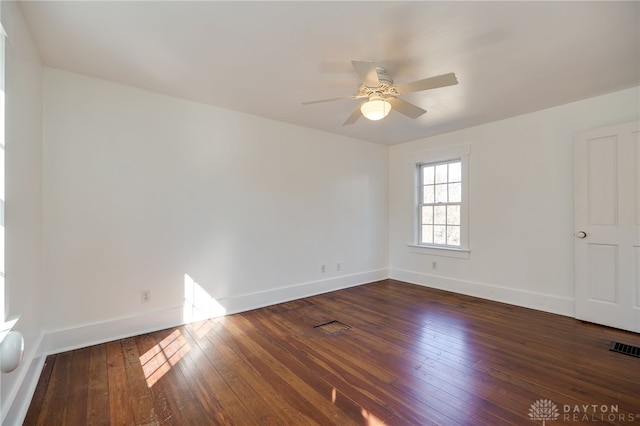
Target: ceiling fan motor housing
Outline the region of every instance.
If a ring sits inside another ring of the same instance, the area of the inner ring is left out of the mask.
[[[392,95],[396,94],[393,85],[393,80],[387,75],[387,71],[384,67],[376,66],[376,70],[378,78],[380,84],[377,86],[367,86],[363,83],[359,84],[358,96],[369,96],[373,94],[384,95]]]

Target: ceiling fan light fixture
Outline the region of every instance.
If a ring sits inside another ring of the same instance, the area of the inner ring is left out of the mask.
[[[379,120],[387,116],[391,109],[391,104],[380,95],[370,95],[369,100],[363,103],[360,108],[362,115],[366,118],[373,121]]]

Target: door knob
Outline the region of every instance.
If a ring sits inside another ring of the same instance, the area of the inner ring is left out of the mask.
[[[587,234],[587,233],[583,231],[578,231],[580,232],[576,232],[575,235],[576,237],[582,239],[586,238]]]

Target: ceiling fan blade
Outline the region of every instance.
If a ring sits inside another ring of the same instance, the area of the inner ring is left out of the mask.
[[[396,97],[390,97],[386,99],[391,105],[393,109],[413,119],[415,119],[427,112],[427,111],[415,105]]]
[[[459,84],[454,73],[449,73],[408,83],[398,84],[395,86],[397,93],[401,94],[432,89]]]
[[[350,96],[346,96],[319,100],[303,102],[302,105],[306,105],[320,103],[334,101],[338,100],[359,99],[367,97],[365,96],[354,95]]]
[[[343,126],[345,125],[349,125],[355,123],[362,115],[360,108],[360,104],[358,106],[347,119],[343,124]]]
[[[371,87],[378,87],[380,84],[375,64],[374,62],[366,61],[358,61],[352,60],[351,62],[362,83],[366,86]]]

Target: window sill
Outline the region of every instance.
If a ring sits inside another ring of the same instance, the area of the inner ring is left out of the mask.
[[[459,249],[443,247],[429,247],[413,244],[408,244],[411,253],[419,254],[424,255],[429,255],[447,257],[455,258],[460,259],[469,259],[471,251],[464,249]]]

